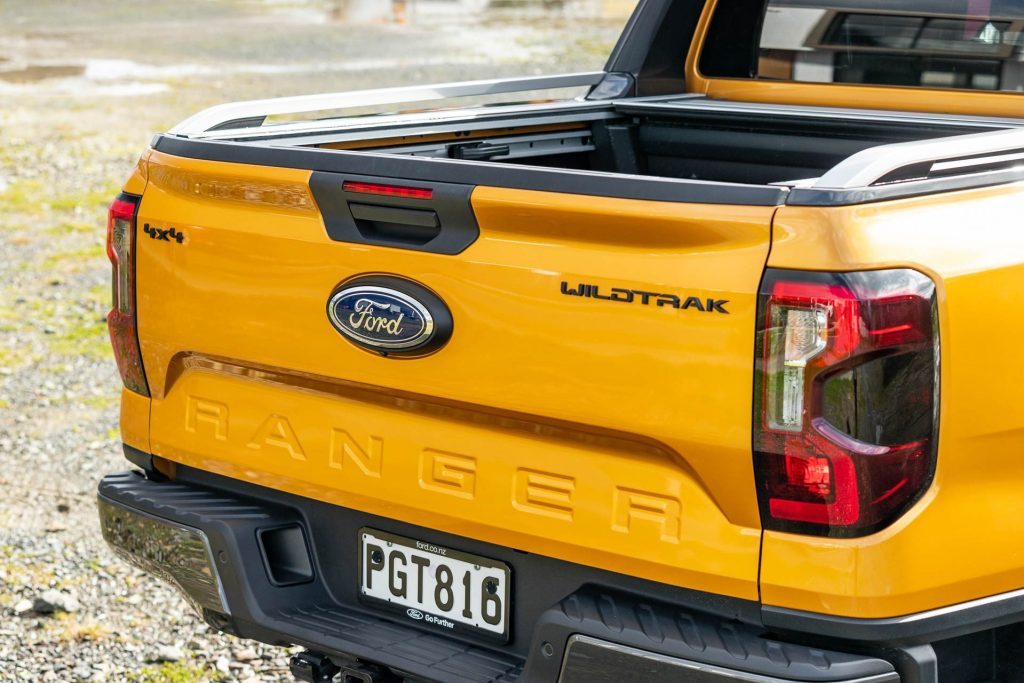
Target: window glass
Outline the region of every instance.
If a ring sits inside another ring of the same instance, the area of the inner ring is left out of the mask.
[[[1024,0],[768,0],[760,40],[756,74],[759,78],[824,83],[868,84],[1024,92]]]

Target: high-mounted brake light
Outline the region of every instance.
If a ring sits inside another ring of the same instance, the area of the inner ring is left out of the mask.
[[[145,396],[150,396],[142,362],[137,332],[137,323],[135,297],[135,267],[136,215],[139,197],[122,193],[114,201],[109,208],[107,230],[107,254],[112,264],[112,291],[113,307],[106,318],[114,354],[124,385],[129,389]]]
[[[835,536],[859,536],[876,531],[899,517],[927,489],[934,468],[937,439],[938,336],[932,281],[916,271],[904,269],[853,273],[821,273],[769,270],[760,291],[754,426],[755,464],[763,526],[768,529]]]
[[[342,185],[343,191],[348,192],[403,198],[428,200],[433,198],[433,189],[425,188],[373,183],[357,181],[344,181]]]

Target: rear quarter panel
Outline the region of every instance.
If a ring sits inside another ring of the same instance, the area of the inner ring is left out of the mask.
[[[941,342],[939,447],[936,474],[930,490],[899,522],[877,534],[859,539],[814,538],[774,532],[764,533],[761,575],[762,600],[767,604],[861,618],[903,615],[1021,588],[1024,582],[1024,411],[1021,401],[1024,377],[1021,343],[1024,333],[1024,185],[1015,185],[844,208],[783,207],[776,216],[769,267],[820,270],[846,270],[910,267],[930,275],[936,283]]]

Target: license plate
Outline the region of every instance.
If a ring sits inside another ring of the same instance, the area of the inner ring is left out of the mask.
[[[510,571],[508,566],[498,561],[401,536],[365,528],[360,531],[359,555],[360,569],[360,597],[364,603],[399,613],[406,619],[444,631],[471,633],[507,641],[509,633]]]

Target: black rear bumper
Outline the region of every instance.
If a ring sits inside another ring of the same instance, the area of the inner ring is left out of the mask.
[[[107,476],[99,486],[101,521],[106,539],[123,557],[177,585],[215,628],[272,644],[300,645],[335,659],[382,664],[413,679],[445,681],[646,681],[664,678],[701,682],[726,681],[857,681],[883,683],[901,680],[893,665],[884,659],[808,646],[766,635],[759,604],[689,591],[462,538],[184,468],[174,482],[155,482],[133,472]],[[473,637],[440,632],[434,627],[360,604],[357,598],[357,532],[364,526],[455,548],[505,562],[513,568],[513,612],[510,642],[500,646]],[[276,536],[283,542],[266,543],[266,531],[292,530]]]

